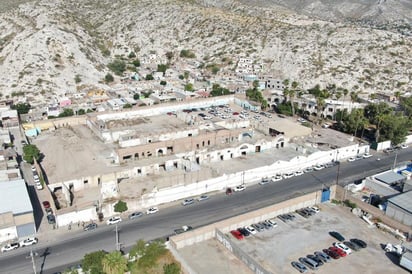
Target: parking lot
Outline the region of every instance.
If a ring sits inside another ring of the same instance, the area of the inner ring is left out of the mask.
[[[392,262],[394,256],[387,256],[380,244],[393,243],[398,244],[400,242],[392,236],[375,228],[370,228],[367,223],[351,213],[349,208],[328,203],[320,205],[320,212],[307,218],[296,213],[292,213],[296,216],[294,220],[285,222],[276,217],[277,227],[257,233],[238,241],[231,233],[226,233],[239,247],[253,258],[267,270],[273,273],[300,273],[290,265],[292,261],[296,261],[300,258],[329,247],[337,240],[328,235],[330,231],[338,231],[347,239],[356,238],[363,240],[368,244],[367,248],[356,251],[345,257],[334,260],[322,266],[317,270],[310,270],[306,273],[382,273],[407,273],[409,272]],[[214,239],[183,248],[178,251],[196,273],[252,273],[244,264]]]

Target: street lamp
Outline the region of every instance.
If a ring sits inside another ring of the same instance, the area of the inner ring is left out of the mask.
[[[397,160],[398,152],[398,150],[395,151],[395,156],[393,166],[392,170],[393,169],[395,169]]]
[[[33,248],[31,247],[30,251],[29,256],[26,257],[26,259],[30,258],[31,260],[34,274],[38,274],[37,273],[34,257],[39,255],[38,254],[37,252],[33,252]]]

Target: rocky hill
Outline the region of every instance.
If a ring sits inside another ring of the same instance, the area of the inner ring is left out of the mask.
[[[140,58],[153,54],[164,57],[167,52],[174,52],[173,61],[177,61],[179,53],[184,48],[194,52],[197,60],[206,66],[213,64],[223,69],[234,69],[239,57],[248,57],[263,63],[266,71],[276,77],[296,80],[304,87],[310,87],[317,83],[326,84],[331,83],[360,92],[390,92],[411,90],[412,69],[411,12],[411,2],[404,0],[341,0],[320,0],[314,1],[292,0],[240,1],[220,0],[161,0],[157,1],[143,0],[80,0],[76,1],[54,0],[34,1],[6,1],[0,10],[0,90],[2,97],[26,99],[33,103],[48,98],[76,92],[80,85],[104,85],[102,80],[108,71],[107,64],[117,58],[126,57],[133,51]]]

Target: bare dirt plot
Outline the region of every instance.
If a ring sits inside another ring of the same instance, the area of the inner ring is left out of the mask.
[[[245,251],[252,256],[268,270],[274,273],[299,273],[295,269],[291,267],[291,262],[314,252],[331,246],[336,240],[327,233],[333,230],[339,231],[346,239],[357,238],[364,240],[368,243],[368,247],[343,258],[331,262],[319,268],[319,270],[310,272],[317,273],[379,273],[384,269],[386,273],[409,273],[396,265],[387,257],[382,249],[381,245],[388,242],[395,243],[399,243],[394,237],[375,228],[369,228],[364,221],[350,213],[349,209],[331,204],[323,204],[321,207],[321,212],[316,215],[306,219],[296,214],[296,220],[294,221],[285,223],[278,219],[278,227],[272,230],[261,232],[243,241],[238,241],[238,245]]]
[[[205,273],[225,273],[248,274],[253,274],[245,265],[223,246],[215,240],[208,240],[194,245],[183,248],[178,250],[179,253],[189,265],[193,271],[200,274]]]

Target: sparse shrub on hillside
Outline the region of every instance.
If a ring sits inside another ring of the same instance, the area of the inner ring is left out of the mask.
[[[132,61],[132,64],[136,67],[140,67],[140,60],[138,59],[136,59]]]
[[[129,53],[128,58],[130,58],[131,59],[136,57],[136,55],[133,51]]]
[[[114,78],[112,74],[108,73],[107,73],[105,77],[105,82],[108,83],[115,81],[114,80]]]
[[[165,73],[165,72],[168,68],[169,66],[166,64],[158,64],[157,66],[157,70],[158,72],[162,72]]]
[[[145,78],[145,80],[154,80],[154,78],[152,74],[147,74]]]
[[[194,58],[196,57],[195,53],[194,53],[190,50],[183,49],[182,51],[181,49],[180,56],[180,57],[185,58]]]
[[[112,62],[108,64],[108,68],[116,74],[116,75],[121,76],[126,69],[126,64],[123,60],[117,59]]]
[[[82,81],[80,75],[76,74],[78,75],[75,75],[74,79],[76,84],[81,82]]]

